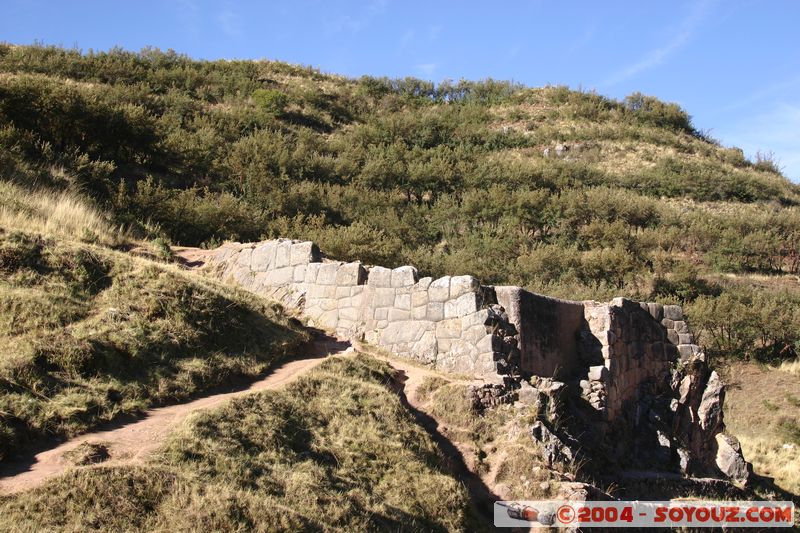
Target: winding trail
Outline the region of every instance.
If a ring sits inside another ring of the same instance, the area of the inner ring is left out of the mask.
[[[38,486],[48,479],[61,473],[73,465],[63,455],[86,442],[103,444],[108,448],[109,459],[103,464],[114,465],[141,463],[164,443],[170,431],[194,412],[215,407],[238,396],[281,387],[293,381],[319,364],[329,355],[353,352],[349,344],[330,340],[321,340],[313,343],[307,354],[300,358],[285,361],[272,369],[267,375],[253,382],[215,394],[208,394],[187,402],[148,410],[142,417],[121,421],[112,421],[96,431],[78,436],[48,449],[0,465],[0,494],[12,494]]]

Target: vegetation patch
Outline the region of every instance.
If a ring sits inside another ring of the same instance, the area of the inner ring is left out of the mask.
[[[425,431],[418,426],[392,390],[393,370],[386,364],[365,356],[332,358],[283,390],[254,394],[232,401],[219,409],[198,414],[177,430],[159,456],[145,467],[78,469],[41,487],[0,501],[0,528],[28,526],[33,529],[174,530],[324,530],[473,531],[479,526],[471,518],[466,490],[443,469],[444,459]]]
[[[0,458],[8,457],[35,437],[70,437],[122,414],[135,414],[155,405],[183,400],[198,392],[241,376],[256,377],[307,337],[287,323],[279,308],[262,303],[234,290],[180,272],[177,268],[133,257],[92,244],[0,229],[0,438]]]

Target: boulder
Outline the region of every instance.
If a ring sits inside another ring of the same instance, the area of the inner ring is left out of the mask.
[[[744,459],[740,444],[735,437],[721,433],[716,434],[717,452],[715,460],[717,465],[721,472],[734,481],[741,483],[746,483],[749,479],[752,473],[751,465]]]

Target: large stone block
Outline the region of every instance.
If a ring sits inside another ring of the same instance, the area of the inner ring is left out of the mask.
[[[435,302],[444,302],[449,299],[450,289],[450,276],[446,276],[432,281],[428,290],[430,301]]]
[[[681,307],[677,305],[665,305],[663,309],[664,318],[676,321],[683,320],[683,312]]]
[[[680,344],[680,335],[673,329],[668,329],[667,332],[667,340],[673,344],[677,345]]]
[[[396,293],[395,289],[382,287],[374,289],[372,304],[374,308],[388,308],[394,306]]]
[[[290,261],[291,265],[296,265],[305,264],[313,262],[318,262],[320,259],[320,254],[319,250],[315,244],[309,241],[305,242],[293,243],[290,250]]]
[[[334,285],[336,282],[336,277],[339,267],[339,263],[332,262],[330,263],[323,263],[319,269],[317,276],[316,283],[322,285]]]
[[[245,248],[240,251],[236,260],[235,265],[239,267],[245,267],[249,270],[251,266],[251,261],[253,249],[251,248]]]
[[[427,320],[435,322],[439,321],[444,319],[444,302],[430,302],[426,308],[426,316]]]
[[[450,339],[461,338],[462,330],[461,320],[457,319],[451,319],[449,320],[442,320],[436,323],[435,327],[436,337],[439,339]]]
[[[689,333],[689,329],[687,324],[683,321],[675,321],[674,324],[674,329],[680,334],[684,334]]]
[[[366,271],[360,262],[354,262],[340,265],[337,271],[335,283],[340,286],[350,286],[361,285],[365,282],[367,275]]]
[[[426,305],[428,302],[428,294],[427,290],[413,290],[411,293],[411,305],[416,308],[417,307]]]
[[[663,318],[663,305],[656,303],[647,303],[648,309],[650,314],[655,320],[660,322]]]
[[[285,267],[272,270],[267,272],[265,283],[272,286],[284,285],[293,282],[294,268],[290,266]]]
[[[588,379],[591,381],[607,381],[609,375],[609,371],[606,367],[602,365],[592,366],[589,368]]]
[[[282,241],[277,244],[276,251],[275,260],[273,268],[281,268],[285,267],[290,266],[291,241]]]
[[[374,287],[391,287],[392,274],[392,270],[381,266],[372,266],[369,271],[367,285]]]
[[[435,364],[438,352],[438,344],[433,331],[425,331],[421,338],[414,344],[411,351],[414,356],[421,362],[428,364]]]
[[[742,453],[741,446],[736,438],[719,432],[715,437],[717,448],[715,460],[717,466],[725,475],[734,480],[743,483],[747,481],[751,474],[751,470]]]
[[[349,298],[350,294],[350,287],[346,286],[338,286],[338,283],[335,290],[335,298],[336,298],[341,300],[345,298]]]
[[[419,291],[426,292],[428,289],[433,279],[432,277],[425,277],[420,279],[414,286],[414,291]]]
[[[356,322],[359,318],[359,311],[357,308],[349,307],[339,308],[339,320],[344,319],[348,320],[352,322]]]
[[[467,293],[473,293],[478,291],[480,287],[480,284],[478,280],[471,276],[465,275],[463,276],[453,276],[450,281],[450,291],[449,298],[453,299]]]
[[[395,297],[394,306],[396,308],[404,310],[411,310],[411,294],[406,292],[398,292]]]
[[[389,309],[388,318],[389,322],[406,321],[410,320],[411,316],[411,311],[394,308],[393,307]]]
[[[304,264],[299,264],[294,267],[293,274],[293,282],[300,283],[305,281],[305,276],[306,270],[308,265]]]
[[[391,279],[391,286],[396,288],[401,287],[409,287],[414,285],[417,281],[417,270],[412,266],[402,266],[392,270]]]
[[[427,315],[427,305],[421,305],[423,306],[413,307],[411,312],[413,320],[425,320]]]
[[[311,263],[306,266],[306,270],[305,279],[306,283],[313,284],[317,282],[317,276],[319,271],[322,266],[322,263]]]
[[[271,268],[275,257],[275,243],[271,242],[266,242],[255,247],[252,253],[251,264],[251,270],[258,272],[264,272]]]
[[[330,330],[335,330],[337,326],[338,322],[338,312],[337,308],[332,310],[326,311],[317,319],[317,322],[322,328]]]
[[[487,321],[489,317],[489,309],[480,309],[474,313],[466,315],[461,318],[462,324],[463,329],[465,330],[474,326],[481,326],[485,329]]]
[[[476,312],[479,308],[481,304],[479,293],[468,293],[467,294],[463,294],[457,298],[449,300],[445,303],[445,317],[448,318],[461,317]]]

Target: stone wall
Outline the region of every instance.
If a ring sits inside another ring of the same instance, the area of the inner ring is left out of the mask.
[[[448,276],[437,279],[419,278],[415,267],[407,266],[391,269],[378,266],[367,267],[359,262],[348,263],[324,260],[314,243],[283,240],[249,244],[227,243],[215,252],[212,261],[224,279],[234,281],[246,289],[263,296],[276,299],[302,312],[311,326],[322,328],[344,338],[360,338],[402,356],[411,358],[445,371],[468,373],[488,377],[496,376],[496,359],[502,356],[502,328],[495,327],[499,320],[492,308],[494,292],[481,286],[476,278],[469,276]]]
[[[251,244],[227,243],[215,251],[209,265],[222,277],[256,294],[276,300],[304,315],[311,326],[322,328],[343,338],[359,339],[440,370],[475,375],[484,381],[471,389],[473,400],[480,409],[517,401],[541,407],[546,416],[531,436],[564,457],[594,457],[594,463],[610,462],[619,466],[678,468],[687,473],[741,477],[749,472],[734,439],[722,435],[724,390],[718,376],[709,369],[684,320],[681,308],[618,298],[607,303],[564,301],[535,294],[518,287],[483,286],[472,276],[419,277],[414,267],[389,268],[327,260],[313,243],[282,239]]]
[[[310,324],[345,338],[361,338],[375,345],[441,370],[478,375],[500,384],[503,375],[541,376],[579,383],[585,400],[608,419],[618,416],[626,402],[637,401],[642,384],[664,377],[680,354],[684,359],[698,352],[679,307],[617,299],[609,303],[565,301],[535,294],[518,287],[484,287],[473,276],[447,276],[437,279],[419,277],[414,266],[390,268],[326,260],[313,243],[280,239],[251,244],[228,243],[215,251],[212,262],[224,277],[253,292],[277,300],[304,313]]]

